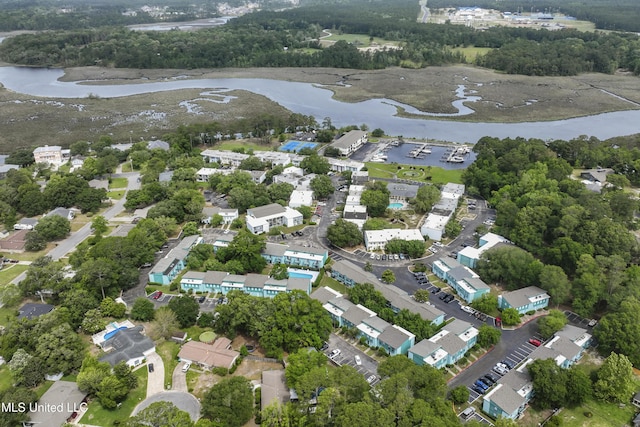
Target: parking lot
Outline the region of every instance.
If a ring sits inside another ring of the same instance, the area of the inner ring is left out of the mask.
[[[516,367],[532,353],[536,346],[526,341],[511,349],[511,352],[500,362],[512,367],[508,370],[510,370]],[[470,392],[469,399],[470,404],[474,402],[489,390],[484,393],[480,393],[476,390],[474,390],[474,384],[476,380],[486,374],[490,374],[499,380],[507,372],[497,372],[495,369],[490,372],[481,373],[478,377],[471,380],[466,384]],[[545,342],[539,334],[536,333],[530,338],[539,340],[541,342]]]
[[[181,295],[172,294],[168,294],[164,293],[158,297],[159,291],[155,291],[147,296],[147,300],[148,299],[153,302],[156,307],[156,309],[166,305],[170,302],[172,298],[178,297]],[[205,300],[200,304],[199,299],[204,295],[197,295],[193,297],[199,302],[201,312],[213,312],[216,306],[219,302],[218,298],[211,298],[205,295]]]
[[[338,366],[347,365],[351,366],[364,376],[365,380],[375,375],[375,379],[370,382],[372,386],[378,383],[380,379],[377,374],[378,362],[339,336],[332,333],[327,342],[329,347],[324,350],[324,352],[328,357],[334,349],[340,350],[340,354],[330,359]],[[361,364],[357,365],[355,355],[360,357]]]
[[[565,310],[564,313],[568,320],[570,324],[583,328],[587,329],[596,326],[597,322],[596,320],[583,318],[577,314],[572,312],[568,310]]]

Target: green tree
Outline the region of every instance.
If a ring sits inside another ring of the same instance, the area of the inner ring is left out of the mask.
[[[539,276],[540,287],[549,293],[551,299],[557,306],[566,302],[570,296],[571,290],[571,284],[567,276],[560,266],[552,265],[544,265],[541,270]]]
[[[441,196],[440,191],[438,188],[432,185],[424,185],[419,188],[417,192],[416,197],[410,200],[410,204],[419,212],[424,213],[431,211],[433,205],[439,201]]]
[[[381,277],[382,281],[388,284],[391,284],[395,282],[396,278],[392,270],[388,269],[387,269],[382,272]]]
[[[98,390],[96,396],[104,409],[115,409],[119,403],[125,399],[128,393],[126,386],[114,376],[105,376],[98,386]]]
[[[377,128],[371,131],[371,136],[378,138],[384,136],[384,130],[381,129],[381,128]]]
[[[459,405],[468,402],[470,392],[467,386],[462,385],[454,388],[450,391],[450,398],[454,403]]]
[[[325,366],[328,360],[327,356],[323,353],[318,351],[311,351],[305,348],[302,348],[288,356],[285,372],[287,384],[288,388],[296,388],[298,383],[299,378],[314,368]]]
[[[567,318],[563,312],[559,310],[550,310],[548,315],[543,317],[539,318],[538,323],[539,332],[544,339],[548,339],[565,326],[567,322]]]
[[[500,340],[501,336],[501,331],[498,329],[485,324],[480,326],[478,335],[477,344],[485,348],[488,348],[492,346],[497,344]]]
[[[200,233],[197,222],[191,221],[185,224],[182,231],[184,237],[194,235],[199,235]]]
[[[155,308],[153,302],[152,302],[145,298],[139,298],[135,300],[135,301],[131,311],[131,318],[135,320],[144,321],[148,321],[153,319],[155,314]]]
[[[29,354],[24,349],[20,348],[13,355],[8,365],[8,366],[16,386],[23,386],[31,388],[35,387],[43,381],[45,373],[44,368],[40,359]]]
[[[618,310],[606,314],[600,321],[594,332],[594,336],[598,340],[599,346],[599,350],[604,354],[608,354],[612,352],[625,355],[631,361],[634,366],[640,366],[640,303],[635,297],[630,297],[621,302]]]
[[[181,328],[186,328],[194,325],[196,321],[200,308],[198,302],[193,297],[184,295],[177,298],[172,298],[168,305],[168,306],[175,314],[178,322]]]
[[[166,340],[170,339],[171,335],[178,329],[179,324],[176,312],[169,307],[162,307],[154,312],[154,320],[151,326],[150,335],[155,339],[163,338]],[[192,299],[194,298],[183,296],[184,298],[188,298]]]
[[[559,367],[554,359],[538,359],[528,365],[528,371],[532,378],[536,402],[536,405],[542,408],[550,408],[561,407],[565,402],[567,393],[566,382],[566,370]]]
[[[382,230],[387,228],[391,228],[391,225],[386,219],[382,218],[370,218],[364,223],[363,227],[363,231],[372,230]]]
[[[389,191],[386,187],[386,182],[378,182],[381,184],[364,191],[361,196],[361,204],[367,207],[367,213],[373,217],[383,217],[389,205]]]
[[[35,391],[22,387],[11,387],[0,392],[0,401],[8,407],[12,405],[17,408],[22,404],[26,405],[27,408],[32,404],[38,401],[38,397]],[[23,422],[28,420],[28,413],[17,411],[13,412],[9,411],[3,411],[0,415],[0,427],[12,427],[22,425]]]
[[[193,427],[194,425],[188,413],[177,408],[173,403],[161,401],[153,403],[123,423],[123,427],[163,427],[167,426],[176,427]]]
[[[270,275],[270,276],[277,280],[281,280],[286,279],[289,277],[288,270],[288,268],[286,264],[278,263],[274,265],[273,266],[271,270]]]
[[[39,220],[38,224],[34,227],[34,231],[36,232],[47,241],[59,240],[65,237],[69,234],[71,229],[69,220],[58,215],[50,215]]]
[[[340,218],[335,221],[334,224],[330,225],[327,230],[327,239],[334,245],[341,248],[357,246],[363,242],[362,232],[358,229],[357,225]]]
[[[502,311],[501,317],[503,325],[508,326],[514,326],[520,324],[520,315],[518,311],[514,308],[507,308]]]
[[[335,190],[331,178],[325,175],[318,175],[310,180],[309,188],[314,192],[314,197],[317,199],[325,199],[331,195]]]
[[[301,206],[294,208],[303,215],[303,219],[306,219],[304,220],[311,218],[311,217],[313,213],[311,207],[307,206]]]
[[[37,338],[36,350],[42,359],[44,369],[47,374],[56,374],[60,372],[67,374],[80,367],[84,351],[84,347],[81,339],[71,328],[68,324],[64,323],[43,334]]]
[[[314,153],[306,157],[301,161],[300,166],[303,169],[308,173],[313,173],[319,175],[326,175],[331,169],[327,159]]]
[[[461,232],[462,230],[462,224],[453,218],[449,220],[445,226],[445,235],[450,238],[454,238],[458,236]]]
[[[635,389],[634,377],[632,364],[626,356],[612,352],[605,360],[597,372],[596,377],[597,378],[593,386],[594,394],[596,398],[606,401],[618,403],[624,403],[628,402]]]
[[[498,308],[498,301],[497,296],[488,293],[481,295],[481,297],[475,300],[471,303],[471,307],[483,313],[490,314],[494,313]]]
[[[92,223],[91,228],[96,236],[101,236],[108,231],[108,222],[105,217],[101,215],[97,215],[92,219]]]
[[[100,309],[91,309],[86,312],[81,324],[81,328],[83,332],[89,335],[96,333],[104,329],[106,325],[106,323],[102,316]]]
[[[566,373],[566,387],[567,391],[566,398],[566,404],[570,406],[578,407],[584,404],[585,401],[591,396],[593,387],[591,379],[588,373],[578,365],[573,365]]]
[[[264,236],[256,235],[245,229],[239,232],[232,240],[227,247],[219,249],[216,255],[219,261],[226,263],[232,260],[236,261],[240,269],[236,274],[256,273],[260,273],[266,265],[266,261],[261,255],[262,251],[266,246],[266,240]]]
[[[236,377],[224,378],[212,387],[205,394],[202,400],[202,415],[221,425],[231,427],[238,427],[242,426],[251,418],[253,411],[253,389],[249,380],[243,377],[237,376]]]
[[[285,205],[288,204],[292,191],[293,193],[294,187],[292,184],[285,182],[281,183],[273,183],[267,187],[267,193],[271,202],[278,203]]]
[[[123,318],[125,314],[126,310],[126,305],[121,303],[115,302],[111,297],[105,297],[100,304],[100,310],[103,315],[108,317],[112,317],[118,319]]]
[[[414,299],[418,302],[422,303],[427,302],[429,301],[430,293],[428,290],[424,289],[419,289],[415,291],[414,295]]]
[[[111,375],[111,366],[105,362],[100,362],[93,356],[87,355],[84,359],[76,381],[79,389],[91,396],[93,396],[98,392],[100,384],[104,378]]]

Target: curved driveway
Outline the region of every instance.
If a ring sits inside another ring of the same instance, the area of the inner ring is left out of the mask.
[[[135,415],[153,403],[163,401],[172,403],[181,410],[186,411],[194,422],[199,419],[201,406],[199,401],[192,395],[188,393],[176,391],[165,391],[163,392],[149,397],[135,407],[131,415]]]
[[[186,373],[182,372],[182,369],[186,362],[180,362],[175,368],[172,377],[172,390],[184,392],[188,392],[187,384],[186,379]]]

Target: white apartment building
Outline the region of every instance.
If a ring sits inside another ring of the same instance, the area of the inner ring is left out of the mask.
[[[406,240],[404,241],[418,240],[425,241],[419,229],[385,229],[383,230],[368,230],[364,232],[364,240],[367,251],[373,251],[379,249],[383,249],[390,240],[395,239]]]
[[[247,229],[254,234],[268,233],[271,228],[281,226],[288,227],[292,227],[303,223],[303,217],[301,213],[296,210],[289,207],[284,207],[276,203],[249,209],[247,209],[246,220]]]

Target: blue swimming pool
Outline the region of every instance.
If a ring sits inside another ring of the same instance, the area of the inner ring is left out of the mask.
[[[313,279],[313,275],[296,272],[289,271],[289,277],[292,278],[298,278]]]
[[[397,203],[392,203],[388,205],[388,208],[391,209],[401,209],[405,206],[404,205],[403,203],[399,203],[395,202]]]

